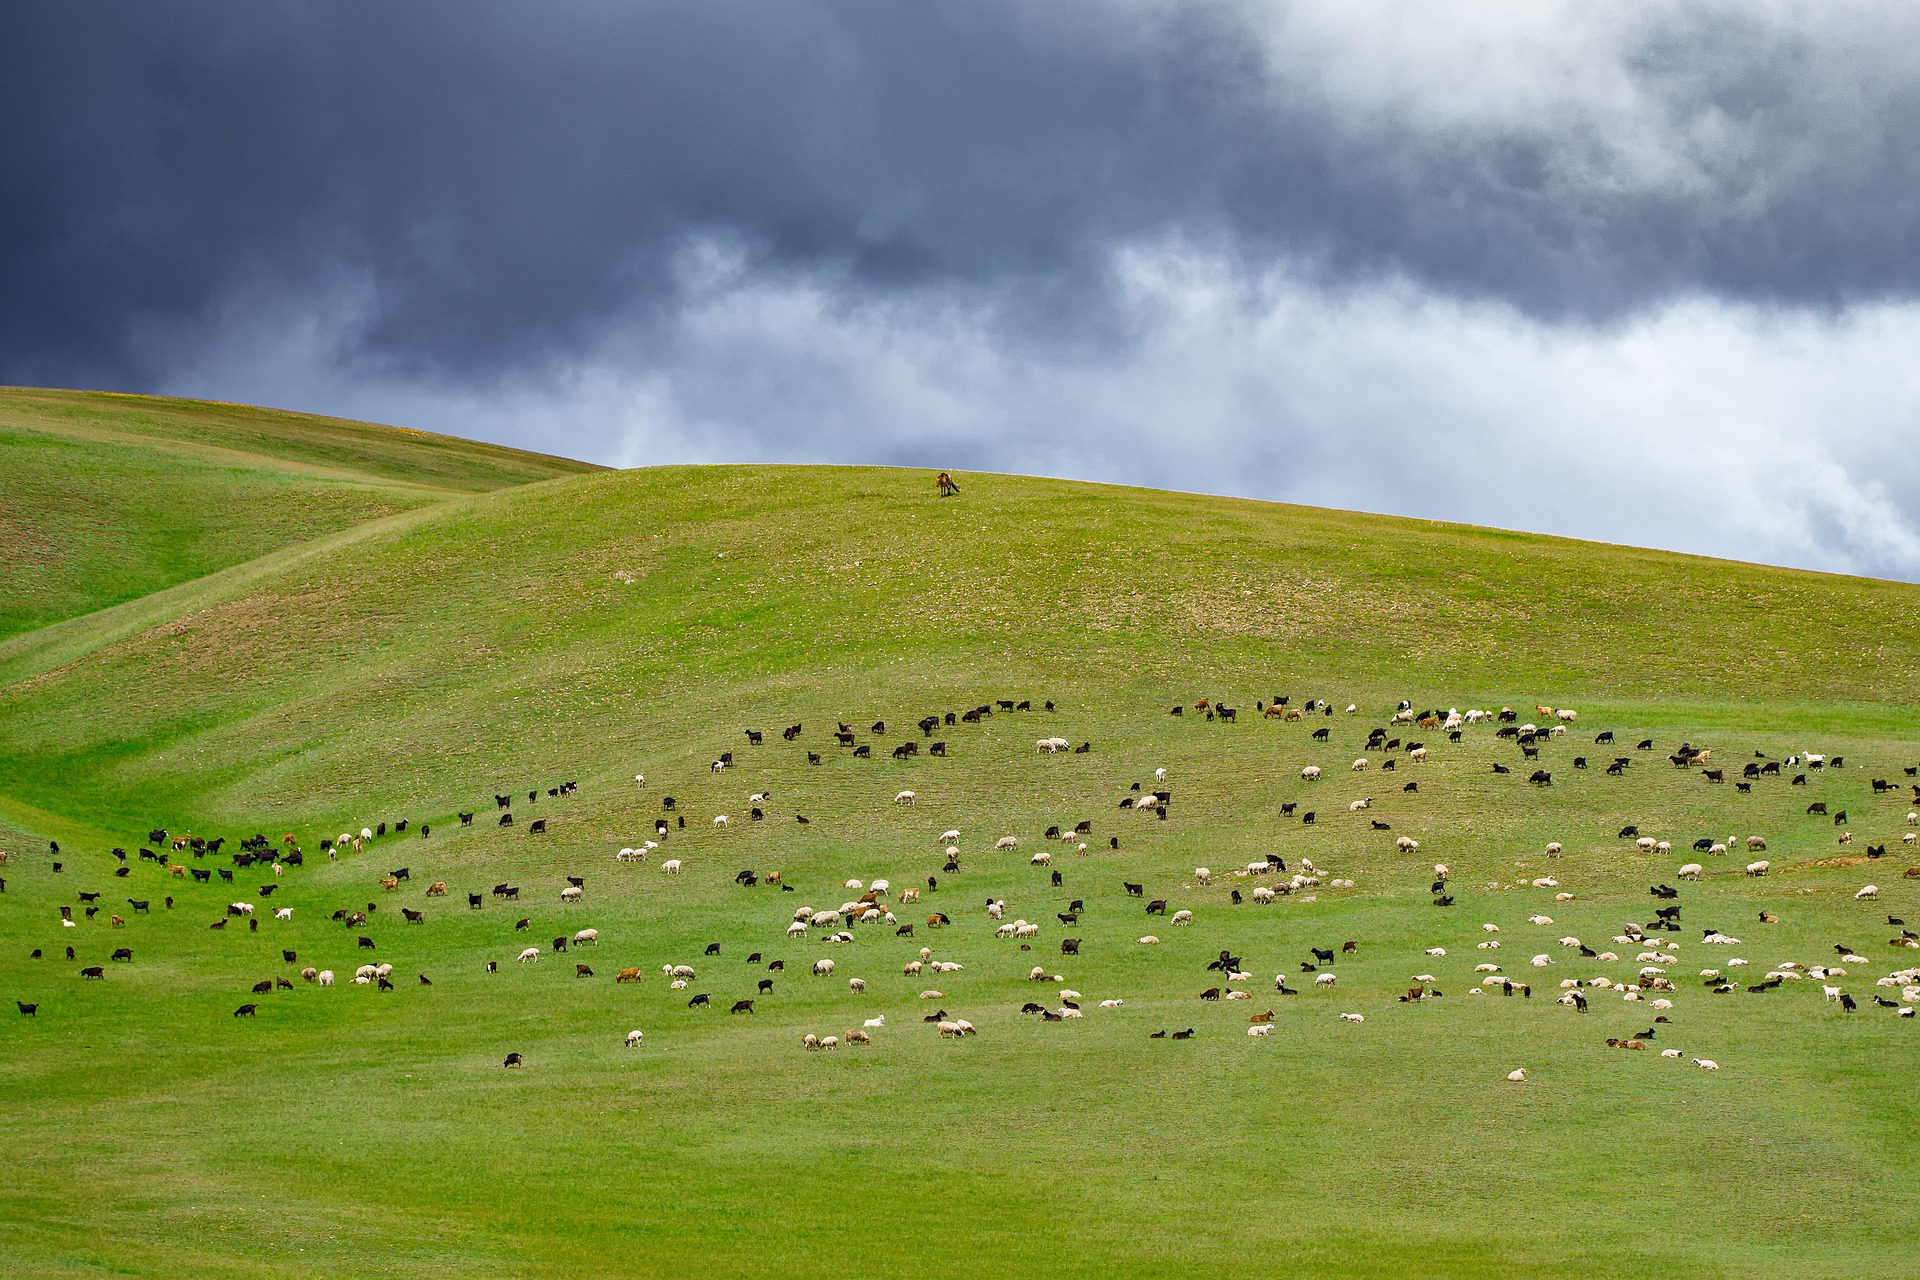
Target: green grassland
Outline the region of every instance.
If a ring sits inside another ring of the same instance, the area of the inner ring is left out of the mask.
[[[487,482],[421,479],[433,501],[279,533],[258,553],[0,642],[0,997],[39,1003],[38,1015],[0,1020],[0,1272],[10,1275],[787,1275],[823,1267],[877,1274],[1440,1276],[1882,1276],[1911,1268],[1906,1200],[1920,1167],[1919,1026],[1869,1002],[1875,977],[1916,963],[1884,917],[1920,918],[1907,830],[1920,588],[1459,526],[1015,477],[973,476],[947,501],[917,471],[711,466],[565,475],[505,456]],[[1578,729],[1541,749],[1554,786],[1528,786],[1519,750],[1480,725],[1389,772],[1347,767],[1401,696],[1423,706],[1577,706]],[[1553,1003],[1561,977],[1634,977],[1636,951],[1606,940],[1656,908],[1646,889],[1700,859],[1708,878],[1682,887],[1676,1007],[1646,1054],[1604,1045],[1651,1025],[1652,1008],[1597,993],[1585,1016]],[[258,867],[203,886],[138,860],[122,880],[109,853],[157,827],[212,836],[272,839],[294,834],[308,858],[278,880]],[[835,908],[875,876],[922,889],[912,939],[869,924],[847,945],[784,936],[795,907]],[[1709,995],[1700,967],[1834,962],[1837,942],[1870,958],[1842,982],[1864,1007],[1844,1015],[1808,980],[1764,994]],[[1846,766],[1736,792],[1663,759],[1685,737],[1733,771],[1755,754],[1841,753]],[[1358,883],[1260,906],[1230,902],[1234,868],[1273,852]],[[1057,705],[938,729],[951,758],[890,759],[920,717],[1005,698]],[[1018,1010],[1059,988],[1025,980],[1035,964],[1084,995],[1086,1018],[1051,1024]],[[1694,838],[1764,835],[1771,875],[1690,851]],[[1252,1001],[1201,1003],[1219,949],[1246,957]],[[1253,704],[1282,693],[1361,709],[1297,723],[1261,720]],[[414,828],[328,861],[320,838],[404,817]],[[1164,821],[1117,807],[1160,766],[1175,797]],[[1532,999],[1467,994],[1482,960],[1534,983]],[[687,819],[640,865],[611,856],[650,837],[667,794]],[[872,1045],[807,1054],[801,1034],[840,1034],[884,1013]],[[993,935],[987,898],[1043,928],[1030,949]],[[594,927],[599,946],[516,965],[520,949]],[[943,1042],[920,1018],[936,1005],[979,1026],[977,1037]],[[1196,915],[1190,928],[1147,917],[1123,880]],[[1330,992],[1299,964],[1351,938]],[[363,959],[397,966],[390,993],[345,982]],[[233,899],[259,903],[258,928],[209,929]],[[1675,846],[1657,859],[1615,835],[1629,821]],[[257,418],[250,453],[283,457],[264,438],[308,426]],[[1413,974],[1431,972],[1445,998],[1398,1004]],[[1431,905],[1432,863],[1451,866],[1456,906]],[[102,893],[100,917],[61,926],[79,891]],[[922,945],[962,972],[907,977]],[[796,892],[733,883],[741,869],[780,873]],[[1566,934],[1623,957],[1607,964],[1554,945]],[[946,874],[938,833],[960,828],[961,870]],[[1847,848],[1809,802],[1849,809]],[[1234,724],[1192,710],[1203,695],[1244,708]],[[835,721],[854,725],[872,760],[832,743]],[[1041,836],[1089,818],[1087,849]],[[155,902],[118,929],[106,917],[129,896]],[[1090,751],[1050,756],[1033,744],[1057,733]],[[341,973],[330,990],[298,980],[309,963]],[[1247,1014],[1271,1008],[1275,1033],[1248,1039]],[[666,963],[697,967],[688,990],[669,988]],[[328,919],[376,903],[365,926]],[[1746,945],[1702,946],[1709,925]]]
[[[132,599],[299,542],[458,495],[593,470],[581,464],[430,434],[240,406],[84,392],[0,387],[0,631],[1,638]]]

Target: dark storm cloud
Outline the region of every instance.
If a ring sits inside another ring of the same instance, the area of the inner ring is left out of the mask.
[[[15,380],[146,386],[241,296],[269,312],[349,287],[361,300],[339,355],[394,374],[468,383],[578,357],[615,321],[667,324],[683,302],[675,261],[692,239],[715,240],[738,252],[750,272],[807,273],[858,301],[956,289],[995,299],[996,324],[1094,347],[1117,343],[1110,258],[1117,246],[1176,238],[1257,273],[1267,263],[1331,284],[1399,278],[1446,296],[1505,303],[1546,322],[1614,320],[1678,296],[1830,308],[1907,296],[1919,285],[1920,79],[1899,64],[1916,30],[1900,11],[1842,6],[1804,11],[1710,5],[1626,10],[1604,30],[1568,23],[1562,69],[1525,42],[1492,51],[1399,50],[1438,75],[1404,78],[1392,13],[1355,6],[1353,29],[1331,43],[1317,10],[1289,6],[770,3],[12,5],[0,29],[0,375]]]

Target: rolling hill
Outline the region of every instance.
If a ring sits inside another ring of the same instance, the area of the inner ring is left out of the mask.
[[[246,454],[231,483],[320,484],[306,523],[266,527],[195,576],[90,533],[56,619],[0,641],[0,994],[37,1007],[0,1027],[0,1135],[33,1156],[0,1181],[0,1263],[11,1274],[785,1275],[824,1263],[888,1276],[961,1275],[985,1263],[1045,1274],[1570,1276],[1623,1267],[1725,1276],[1893,1274],[1907,1256],[1900,1201],[1920,1166],[1911,1020],[1868,1001],[1917,952],[1888,945],[1920,910],[1907,831],[1920,588],[1420,521],[1048,480],[976,475],[943,501],[923,473],[875,468],[711,467],[603,471],[377,429],[173,403],[167,432],[117,425],[115,402],[85,401],[96,436],[63,466],[117,485],[181,440]],[[1487,723],[1448,733],[1388,722],[1401,698],[1420,708],[1577,708],[1573,730],[1523,749]],[[795,908],[835,909],[881,878],[897,922],[788,937]],[[66,537],[46,468],[19,473],[39,539]],[[1833,964],[1847,950],[1850,1014],[1780,963]],[[1250,1001],[1200,1000],[1222,950],[1244,960]],[[1316,881],[1254,906],[1269,855]],[[257,833],[301,866],[233,865],[239,840]],[[802,1033],[843,1036],[877,1015],[872,1045],[806,1053]],[[1584,1015],[1555,1002],[1563,979],[1608,980]],[[1030,941],[997,937],[986,901],[1040,927]],[[394,963],[393,991],[347,981],[363,959]],[[955,1042],[921,1021],[936,1007],[980,1028]],[[1276,698],[1331,706],[1294,721],[1260,714]],[[1697,766],[1667,762],[1683,739],[1714,753]],[[1529,994],[1478,986],[1491,962]],[[906,974],[922,949],[962,969]],[[1273,1008],[1273,1033],[1250,1038],[1248,1014]],[[171,838],[226,838],[200,857]],[[1685,930],[1651,932],[1670,901]],[[1626,825],[1673,846],[1644,853]],[[1648,1029],[1650,1051],[1607,1047]],[[1193,924],[1144,914],[1159,899]]]

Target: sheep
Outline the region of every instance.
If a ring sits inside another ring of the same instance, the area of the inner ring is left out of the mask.
[[[625,1046],[629,1048],[635,1047],[641,1045],[644,1038],[642,1030],[635,1029],[628,1032],[625,1038]]]
[[[290,920],[293,915],[293,909],[289,907],[275,908],[274,915],[275,920]]]
[[[582,899],[584,891],[580,886],[569,885],[560,893],[563,903],[576,903]]]
[[[1017,837],[1009,835],[1002,837],[995,842],[994,849],[998,851],[1011,850],[1017,846]]]
[[[1257,886],[1251,892],[1251,898],[1257,904],[1265,904],[1273,902],[1277,896],[1276,891],[1272,888],[1264,886]]]
[[[1030,864],[1040,866],[1051,866],[1051,855],[1049,851],[1043,849],[1034,853],[1030,859]]]
[[[536,947],[526,947],[517,958],[520,963],[536,963],[540,956],[540,949]]]
[[[1696,1058],[1691,1060],[1694,1065],[1704,1070],[1719,1070],[1719,1064],[1715,1061],[1710,1059]]]
[[[918,976],[922,971],[924,962],[919,960],[915,960],[904,963],[902,971],[905,976]]]
[[[1306,781],[1316,781],[1320,779],[1321,775],[1321,770],[1319,766],[1313,765],[1309,765],[1302,768],[1300,772],[1301,778]]]
[[[857,977],[849,979],[849,987],[850,991],[856,994],[864,993],[866,989],[866,984],[863,979]]]
[[[1500,949],[1502,945],[1500,941],[1496,940],[1486,940],[1478,944],[1476,949],[1485,950],[1491,950]]]
[[[1145,935],[1138,939],[1138,945],[1155,945],[1159,944],[1160,940],[1156,935]]]
[[[679,875],[682,869],[682,860],[677,858],[663,861],[660,869],[664,873]]]
[[[918,998],[922,1000],[940,1000],[945,998],[944,994],[936,989],[928,989],[920,992]]]
[[[1445,957],[1447,953],[1445,948],[1440,947],[1426,949],[1425,954],[1429,956],[1438,957]]]
[[[1100,1009],[1120,1007],[1125,1003],[1123,999],[1114,998],[1102,1000],[1099,1005]]]
[[[1005,905],[1003,900],[993,900],[988,903],[986,909],[988,916],[997,921],[1003,919]]]
[[[1878,885],[1869,884],[1864,886],[1853,895],[1855,900],[1861,900],[1876,899],[1880,892]]]
[[[1340,1013],[1340,1020],[1357,1024],[1365,1021],[1364,1015],[1357,1013]]]
[[[1525,1082],[1527,1078],[1526,1072],[1524,1068],[1514,1070],[1508,1074],[1506,1078],[1512,1082]]]
[[[802,1036],[801,1041],[803,1049],[810,1051],[818,1049],[821,1043],[813,1033],[807,1033]]]
[[[949,844],[959,841],[961,833],[958,829],[949,829],[938,836],[935,841],[936,844]]]
[[[883,1014],[864,1021],[863,1026],[868,1029],[877,1029],[885,1027],[885,1015]]]
[[[326,987],[334,986],[335,976],[333,970],[321,970],[317,975],[317,981],[319,986]]]
[[[1331,973],[1323,973],[1316,976],[1314,983],[1315,986],[1333,986],[1337,981],[1337,974]]]
[[[1272,1032],[1272,1026],[1269,1022],[1247,1027],[1247,1035],[1251,1038],[1267,1036]]]
[[[1745,869],[1745,875],[1752,877],[1764,876],[1768,871],[1770,866],[1769,860],[1760,860],[1748,864]]]
[[[1702,877],[1704,869],[1701,863],[1690,863],[1681,866],[1676,874],[1677,878],[1693,880],[1698,880]]]
[[[941,1038],[959,1038],[964,1034],[960,1026],[956,1021],[941,1020],[935,1025]]]
[[[1444,864],[1435,864],[1433,868],[1433,874],[1434,878],[1444,881],[1450,878],[1450,869]]]
[[[1649,853],[1653,852],[1658,842],[1653,837],[1641,837],[1636,840],[1636,846],[1640,851]]]
[[[1417,840],[1407,836],[1400,836],[1396,841],[1396,846],[1402,853],[1417,851],[1419,844]]]
[[[1196,867],[1193,873],[1195,881],[1202,886],[1206,886],[1210,885],[1211,873],[1209,868],[1203,867]]]
[[[911,790],[904,790],[897,793],[894,799],[894,803],[898,805],[905,805],[910,806],[914,804],[916,797],[916,793]]]
[[[1543,953],[1534,956],[1530,962],[1535,967],[1544,967],[1555,963],[1554,959],[1549,955]]]
[[[1191,911],[1183,909],[1175,912],[1170,919],[1170,923],[1176,926],[1193,924],[1193,915]]]
[[[1369,766],[1369,762],[1365,757],[1355,759],[1350,767],[1352,772],[1365,772]]]
[[[785,934],[790,938],[804,936],[808,931],[808,926],[805,922],[796,921],[789,924]]]
[[[1541,914],[1537,914],[1532,916],[1528,917],[1528,921],[1533,924],[1543,926],[1553,924],[1552,918]]]
[[[830,976],[834,971],[835,963],[831,958],[818,960],[814,964],[812,970],[814,976]]]

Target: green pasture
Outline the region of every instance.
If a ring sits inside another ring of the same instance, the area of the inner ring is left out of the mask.
[[[971,475],[948,501],[917,471],[712,466],[610,472],[377,428],[167,401],[168,429],[142,429],[155,404],[11,392],[85,414],[86,441],[0,413],[0,477],[71,569],[7,566],[17,582],[63,583],[0,647],[0,998],[39,1005],[0,1019],[0,1274],[27,1276],[784,1276],[826,1268],[881,1275],[1593,1276],[1894,1276],[1912,1268],[1906,1203],[1920,1166],[1920,1026],[1872,1003],[1876,978],[1920,963],[1886,917],[1920,922],[1920,852],[1903,843],[1919,759],[1920,588],[1458,526],[1036,479]],[[1563,978],[1633,979],[1643,965],[1610,937],[1653,918],[1655,883],[1681,886],[1671,1022],[1608,991],[1583,1015],[1554,1002]],[[1366,750],[1400,697],[1422,708],[1577,707],[1575,727],[1528,761],[1489,724]],[[233,508],[281,512],[239,537],[210,502],[185,537],[177,502],[113,503],[68,544],[75,476],[158,494],[201,484],[213,467]],[[922,895],[844,945],[785,936],[796,907],[836,908],[878,877]],[[1271,852],[1335,879],[1264,907],[1229,900],[1261,880],[1232,873]],[[1868,958],[1837,982],[1863,1006],[1843,1014],[1812,979],[1746,992],[1778,963],[1837,964],[1836,944]],[[229,841],[217,857],[161,850],[175,865],[234,873],[204,885],[136,855],[152,827]],[[304,866],[231,868],[240,837],[295,837]],[[1220,949],[1245,958],[1252,1000],[1201,1002]],[[1839,754],[1844,766],[1733,785],[1747,760]],[[410,828],[330,860],[321,839],[404,818]],[[1160,768],[1173,795],[1165,820],[1118,807]],[[1532,998],[1469,994],[1483,961],[1533,985]],[[915,720],[1004,700],[1034,705],[921,734]],[[870,1044],[809,1053],[799,1043],[885,1015]],[[1042,928],[1028,944],[994,937],[987,899]],[[1019,1009],[1079,990],[1086,1017],[1050,1024]],[[1710,750],[1724,785],[1665,759],[1683,739]],[[1337,710],[1286,723],[1254,710],[1279,694]],[[1194,915],[1191,927],[1146,915],[1123,881]],[[1330,991],[1300,964],[1351,939]],[[939,1007],[979,1028],[948,1042],[920,1019]],[[356,964],[393,963],[393,991],[350,984]],[[311,486],[312,507],[258,500],[254,486]],[[615,863],[665,816],[671,827],[643,864]],[[1616,835],[1629,822],[1674,848],[1656,857]],[[922,946],[962,971],[906,976]],[[1434,863],[1449,865],[1454,906],[1432,905]],[[1742,977],[1738,994],[1707,992],[1703,967]],[[181,443],[286,463],[211,462]],[[1426,972],[1444,997],[1397,1001]],[[1248,1014],[1273,1009],[1272,1036],[1248,1038]],[[1206,719],[1202,697],[1238,707],[1234,723]],[[1605,1046],[1654,1026],[1650,1052]],[[1622,958],[1582,960],[1565,935]],[[872,759],[834,743],[845,721]],[[951,874],[938,834],[962,831]],[[598,946],[550,950],[585,927]],[[660,969],[695,966],[682,991]]]

